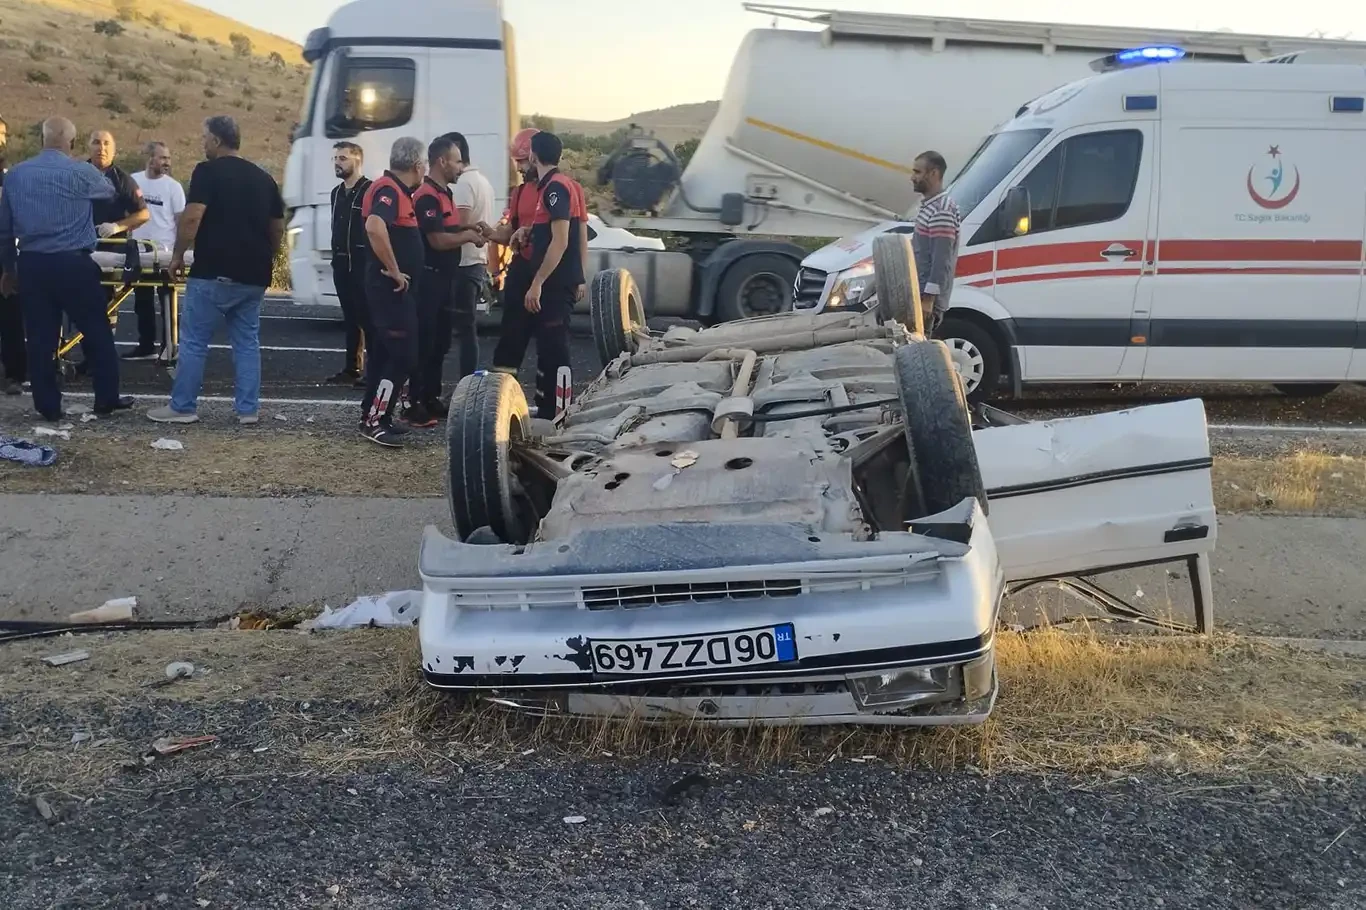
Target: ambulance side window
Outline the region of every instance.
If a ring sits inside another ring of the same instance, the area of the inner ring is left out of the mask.
[[[416,68],[413,60],[402,58],[356,57],[341,57],[333,80],[326,125],[327,138],[348,138],[362,132],[397,128],[408,123],[414,114]]]

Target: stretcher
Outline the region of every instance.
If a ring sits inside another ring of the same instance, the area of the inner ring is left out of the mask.
[[[109,298],[106,310],[111,326],[117,328],[119,308],[140,288],[153,288],[161,319],[163,341],[157,356],[158,365],[173,366],[178,354],[178,321],[179,295],[184,289],[184,283],[173,279],[170,273],[173,250],[150,241],[127,238],[107,238],[100,240],[92,257],[102,271],[101,286],[108,289]],[[57,352],[58,363],[65,375],[75,367],[67,357],[83,340],[83,335],[67,318],[64,322]],[[184,262],[187,269],[193,262],[193,251],[187,251]]]

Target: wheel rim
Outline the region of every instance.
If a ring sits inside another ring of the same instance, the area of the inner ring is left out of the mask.
[[[979,387],[985,374],[985,358],[979,349],[968,340],[960,338],[945,339],[954,365],[962,380],[965,393],[970,394]]]
[[[778,274],[770,272],[761,272],[750,276],[744,281],[739,290],[738,295],[742,311],[746,316],[774,315],[785,311],[789,302],[790,285]]]

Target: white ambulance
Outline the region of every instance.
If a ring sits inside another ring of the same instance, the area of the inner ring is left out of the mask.
[[[1243,65],[1179,62],[1181,48],[1138,48],[1097,61],[1098,74],[1059,88],[1022,106],[1014,117],[986,139],[949,188],[963,219],[952,306],[940,334],[950,345],[973,400],[1036,383],[1168,382],[1270,382],[1289,395],[1324,395],[1342,382],[1366,380],[1366,306],[1363,302],[1363,241],[1366,237],[1366,66],[1315,62],[1311,51]],[[813,310],[853,304],[870,289],[872,238],[886,231],[912,232],[913,225],[894,221],[830,245],[805,259],[797,287],[821,289],[796,304]]]

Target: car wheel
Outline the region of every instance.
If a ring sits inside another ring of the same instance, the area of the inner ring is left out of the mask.
[[[1001,377],[1001,356],[998,344],[991,332],[970,321],[950,316],[944,320],[935,336],[946,345],[955,368],[962,380],[966,399],[971,405],[987,400],[995,393]]]
[[[603,368],[624,352],[633,353],[639,348],[635,332],[646,329],[646,322],[642,298],[631,274],[625,268],[598,271],[593,277],[590,289],[590,319],[595,343]]]
[[[905,234],[889,234],[878,235],[873,242],[874,275],[878,299],[877,314],[880,322],[894,321],[900,323],[914,334],[924,335],[923,316],[919,306],[918,285],[911,242]]]
[[[1294,398],[1313,398],[1326,396],[1338,388],[1339,383],[1278,383],[1273,386],[1284,395]]]
[[[504,543],[526,543],[534,527],[534,513],[527,513],[512,467],[512,447],[530,436],[530,418],[523,390],[515,377],[495,371],[464,376],[452,394],[448,415],[447,446],[447,497],[454,529],[462,541],[486,526]]]
[[[794,299],[794,287],[798,266],[790,257],[772,253],[756,253],[741,257],[727,268],[722,278],[717,296],[716,311],[722,321],[731,321],[792,311]]]
[[[977,458],[966,399],[947,347],[939,341],[918,340],[896,348],[895,365],[898,393],[904,416],[906,439],[915,470],[918,474],[927,514],[936,514],[953,507],[968,497],[978,498],[984,513],[988,510],[987,498]]]

